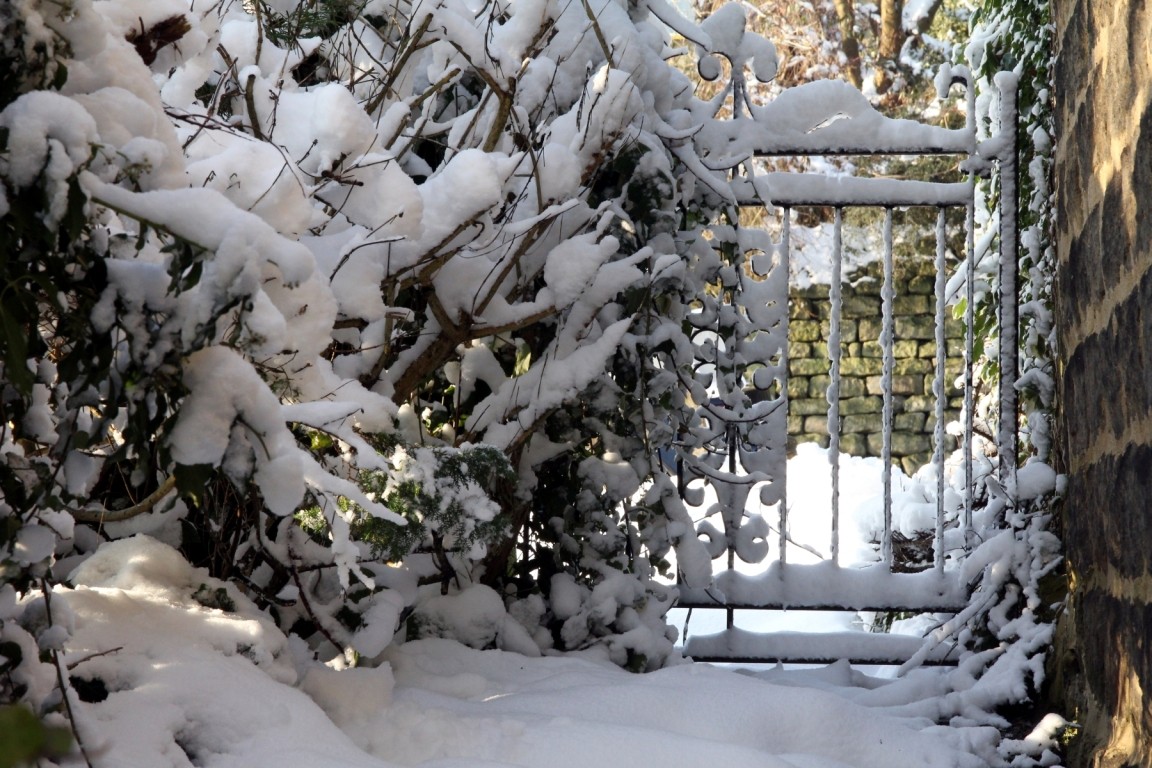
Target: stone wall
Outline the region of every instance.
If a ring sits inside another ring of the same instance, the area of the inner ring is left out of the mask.
[[[1065,539],[1070,578],[1070,603],[1059,630],[1055,694],[1083,728],[1068,757],[1069,767],[1115,768],[1152,765],[1152,487],[1152,10],[1147,3],[1124,0],[1056,0],[1054,7],[1057,47],[1054,94],[1057,108],[1056,188],[1057,198],[1057,319],[1060,332],[1062,449],[1069,477],[1065,518]]]
[[[935,334],[934,265],[932,259],[905,259],[898,266],[897,290],[893,303],[895,327],[893,392],[894,396],[893,455],[909,474],[932,459],[936,398],[932,390],[936,351]],[[858,456],[882,455],[883,352],[879,342],[882,328],[880,265],[874,265],[844,283],[841,322],[841,451]],[[831,309],[827,284],[793,289],[791,299],[789,379],[789,435],[794,442],[818,441],[828,446],[827,391],[829,380],[828,340]],[[948,358],[946,362],[946,423],[960,418],[963,390],[954,385],[963,368],[963,325],[949,314],[946,324]],[[946,450],[954,448],[953,439],[947,438]]]

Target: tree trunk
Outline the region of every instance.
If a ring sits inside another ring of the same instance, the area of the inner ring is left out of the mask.
[[[905,38],[902,20],[903,12],[903,0],[881,0],[880,4],[881,22],[878,63],[874,78],[875,87],[878,94],[885,94],[893,85],[893,75],[897,67],[897,60]]]
[[[838,26],[841,38],[841,48],[847,60],[846,76],[849,82],[857,88],[861,88],[863,83],[860,63],[859,44],[855,31],[855,13],[853,0],[834,0]]]
[[[916,34],[922,35],[928,32],[939,10],[943,4],[943,0],[932,0],[926,7],[922,6],[920,10],[920,15],[913,19]]]

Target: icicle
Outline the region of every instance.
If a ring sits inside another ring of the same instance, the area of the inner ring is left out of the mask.
[[[883,507],[883,531],[881,543],[881,560],[889,568],[893,566],[892,547],[892,467],[893,403],[894,339],[894,270],[892,226],[893,222],[893,208],[885,208],[883,236],[884,240],[882,302],[882,329],[880,341],[883,352],[882,388],[883,394],[882,438],[882,480],[884,492]]]
[[[831,552],[832,562],[839,564],[839,443],[841,335],[842,289],[841,283],[843,210],[838,206],[835,210],[830,295],[831,308],[828,344],[828,352],[830,363],[830,381],[827,393],[829,405],[828,417],[829,447],[828,454],[831,464],[831,483],[832,487],[831,508],[832,513]]]

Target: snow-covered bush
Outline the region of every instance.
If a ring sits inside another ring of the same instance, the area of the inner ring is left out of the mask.
[[[1043,699],[1049,648],[1065,589],[1058,519],[1053,508],[1063,482],[1051,462],[1051,419],[1055,401],[1052,287],[1055,271],[1052,232],[1054,206],[1050,186],[1053,118],[1050,83],[1053,32],[1048,2],[1006,2],[990,0],[975,14],[973,33],[963,55],[971,65],[978,132],[998,129],[1003,93],[1011,91],[1017,99],[1019,140],[1015,148],[1017,168],[1014,209],[999,204],[1000,194],[1007,194],[995,176],[985,182],[987,207],[980,212],[978,224],[987,233],[998,232],[1001,215],[1013,214],[1015,226],[1000,238],[1016,238],[1019,254],[1016,297],[1020,328],[1006,331],[998,326],[996,302],[1004,300],[991,236],[982,237],[974,283],[978,365],[985,395],[977,408],[995,422],[1000,344],[1017,344],[1019,360],[1015,390],[1019,403],[1019,446],[1010,468],[996,466],[996,459],[981,459],[976,463],[974,524],[982,536],[960,567],[973,592],[969,607],[934,630],[932,638],[956,637],[972,654],[960,667],[972,680],[968,690],[990,715],[988,721],[1005,731],[1035,725],[1036,703]],[[1042,742],[1006,739],[1000,746],[1001,758],[1014,765],[1055,764],[1059,758]],[[987,453],[1005,455],[1004,447],[987,441]]]
[[[475,7],[459,0],[187,3],[181,0],[53,3],[30,0],[5,7],[0,118],[0,248],[6,263],[0,346],[3,368],[1,554],[12,622],[39,584],[46,593],[103,540],[144,532],[177,546],[194,564],[235,582],[321,654],[378,655],[425,593],[421,579],[450,592],[492,588],[524,628],[503,632],[523,649],[604,647],[612,659],[635,668],[659,667],[671,652],[673,635],[662,620],[673,593],[654,579],[673,547],[687,582],[707,582],[710,563],[655,449],[691,432],[702,389],[690,385],[694,303],[721,275],[732,236],[704,237],[704,229],[732,199],[722,173],[728,138],[708,129],[721,104],[697,100],[690,82],[665,60],[675,56],[670,29],[766,79],[776,70],[772,45],[744,31],[740,12],[696,28],[663,3],[516,1]]]

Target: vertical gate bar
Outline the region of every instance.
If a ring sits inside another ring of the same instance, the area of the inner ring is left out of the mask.
[[[972,196],[967,203],[965,225],[966,232],[965,261],[966,267],[965,298],[964,397],[963,452],[965,490],[963,518],[963,536],[965,552],[969,552],[973,544],[972,520],[974,503],[974,472],[973,441],[975,418],[974,374],[975,358],[975,272],[976,268],[975,245],[975,174],[970,173],[968,182]]]
[[[732,477],[736,477],[738,464],[737,459],[738,441],[736,424],[728,423],[727,428],[726,441],[728,452],[728,471]],[[732,539],[732,531],[726,518],[725,523],[725,534],[727,538],[727,567],[729,571],[735,571],[735,543]],[[734,609],[729,605],[726,610],[726,626],[730,631],[734,626]],[[724,495],[729,500],[724,503],[730,510],[732,497],[729,493]],[[736,515],[731,515],[732,518],[739,520]]]
[[[933,465],[936,471],[936,526],[934,546],[934,565],[937,571],[942,571],[944,563],[944,470],[945,408],[947,400],[946,369],[946,208],[942,206],[938,208],[936,228],[935,287],[935,341],[936,345],[935,368],[932,388],[935,399],[935,418],[933,442]]]
[[[779,561],[782,567],[787,561],[788,520],[787,489],[787,469],[782,477],[775,480],[782,483],[779,505]],[[790,275],[790,227],[791,209],[786,206],[783,210],[783,220],[781,236],[781,263],[779,268],[784,270],[784,274]],[[786,328],[784,351],[782,357],[781,394],[784,399],[786,417],[790,408],[788,391],[789,375],[789,366],[790,328]],[[785,323],[790,325],[791,308],[785,314]]]
[[[975,499],[975,484],[973,446],[975,427],[975,317],[976,229],[975,216],[976,170],[970,169],[967,175],[968,193],[965,224],[966,230],[966,260],[964,390],[964,444],[963,449],[965,480],[963,535],[965,554],[969,553],[974,545],[972,522]],[[967,107],[965,125],[971,139],[973,148],[968,157],[970,163],[976,153],[976,92],[971,71],[966,70],[963,80]]]
[[[886,207],[883,231],[884,250],[883,255],[882,316],[882,328],[880,340],[883,353],[882,391],[883,395],[882,436],[883,530],[881,544],[881,560],[890,570],[892,566],[892,447],[894,411],[893,383],[894,363],[894,293],[893,222],[893,208]]]
[[[1013,73],[1001,72],[996,75],[995,83],[1000,93],[1000,131],[1007,139],[999,158],[1000,197],[999,201],[1000,241],[999,275],[1000,279],[999,313],[1000,335],[999,365],[1000,371],[998,396],[1000,401],[998,447],[999,476],[1002,486],[1014,495],[1015,482],[1017,421],[1016,417],[1017,329],[1017,289],[1016,282],[1017,260],[1016,184],[1017,160],[1016,77]]]
[[[831,541],[831,557],[833,563],[839,564],[839,437],[841,345],[842,275],[842,246],[843,208],[835,207],[830,299],[831,305],[828,346],[830,364],[830,379],[827,394],[829,404],[828,417],[829,445],[828,454],[831,465],[831,508],[832,518]]]

